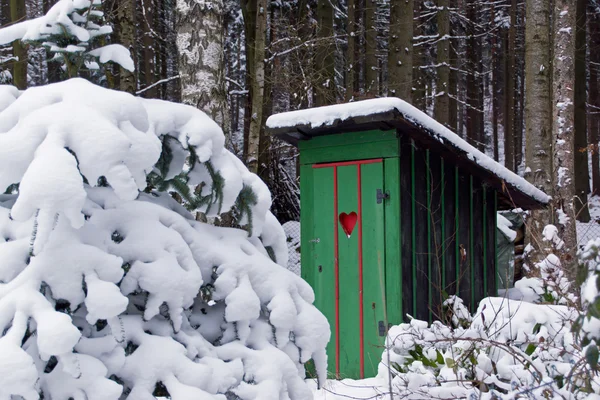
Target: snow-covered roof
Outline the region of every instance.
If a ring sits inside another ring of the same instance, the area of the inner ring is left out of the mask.
[[[270,116],[267,120],[266,125],[271,134],[278,136],[291,143],[296,144],[298,140],[307,140],[313,136],[346,132],[354,130],[362,130],[361,126],[374,126],[386,129],[403,128],[417,128],[419,134],[414,134],[415,129],[407,129],[412,138],[419,141],[433,138],[437,142],[442,144],[458,158],[466,159],[495,177],[501,187],[500,192],[505,188],[527,197],[531,206],[548,204],[550,197],[518,175],[508,169],[468,143],[455,133],[413,106],[398,98],[378,98],[344,104],[340,104],[282,113]],[[427,138],[419,133],[424,131],[428,133]]]

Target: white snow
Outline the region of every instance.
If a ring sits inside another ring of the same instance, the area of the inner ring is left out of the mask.
[[[112,33],[112,27],[108,25],[97,25],[91,17],[102,17],[102,13],[96,10],[90,10],[90,6],[98,6],[102,3],[97,0],[58,0],[48,11],[45,15],[37,18],[20,22],[0,29],[0,45],[6,45],[16,40],[21,40],[25,42],[41,42],[52,52],[62,57],[61,53],[83,53],[95,58],[101,63],[114,62],[121,65],[125,70],[134,71],[134,64],[128,49],[118,44],[112,44],[89,51],[88,47],[90,40],[98,36]],[[63,47],[54,42],[57,37],[72,37],[78,45],[70,44]],[[96,69],[94,64],[87,60],[86,62],[92,69]]]
[[[431,135],[441,141],[466,152],[468,157],[483,168],[491,172],[508,183],[541,203],[548,203],[550,198],[543,192],[516,174],[495,161],[468,143],[453,132],[423,112],[402,100],[397,98],[378,98],[349,103],[281,113],[269,117],[266,124],[268,128],[280,128],[293,127],[299,125],[308,125],[312,128],[322,127],[333,124],[337,120],[343,121],[355,117],[396,110],[401,113],[404,118],[419,126],[423,127]]]
[[[506,218],[499,213],[497,213],[497,223],[496,225],[499,230],[511,241],[515,240],[517,235],[516,231],[512,230],[512,223]]]
[[[18,182],[11,194],[0,195],[0,362],[0,398],[58,399],[118,400],[126,388],[130,399],[151,399],[157,383],[162,382],[174,400],[226,398],[234,393],[241,399],[310,399],[312,391],[303,379],[305,362],[314,359],[320,380],[324,383],[327,358],[324,350],[330,335],[327,319],[312,305],[315,295],[308,284],[270,259],[266,247],[271,248],[279,264],[288,263],[284,231],[269,211],[271,196],[265,184],[224,148],[223,131],[201,111],[188,106],[138,98],[125,93],[101,88],[79,78],[60,83],[29,89],[21,93],[10,87],[0,86],[0,144],[0,191]],[[203,185],[209,200],[201,209],[214,217],[231,210],[243,191],[254,194],[245,223],[252,223],[252,234],[238,229],[217,227],[199,222],[167,193],[146,189],[148,174],[164,173],[164,177],[173,177],[187,171],[191,185]],[[156,164],[165,148],[174,157],[158,172]],[[213,186],[216,175],[223,179],[222,195],[216,195]],[[197,159],[185,162],[192,150]]]

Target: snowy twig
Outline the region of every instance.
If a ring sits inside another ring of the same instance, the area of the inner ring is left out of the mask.
[[[156,82],[150,85],[145,88],[140,90],[135,93],[137,95],[139,95],[149,90],[158,85],[169,82],[173,80],[178,79],[182,76],[179,75],[177,75],[172,77],[163,79]]]

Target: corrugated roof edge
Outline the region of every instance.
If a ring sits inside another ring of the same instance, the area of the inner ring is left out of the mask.
[[[378,98],[348,103],[287,112],[273,115],[267,119],[266,125],[270,132],[278,136],[288,136],[286,139],[291,139],[285,132],[297,131],[297,136],[305,136],[307,132],[301,133],[307,129],[317,129],[336,125],[352,119],[360,120],[367,116],[378,114],[383,118],[377,119],[382,122],[389,118],[389,111],[397,111],[404,119],[412,124],[421,128],[444,144],[449,145],[466,153],[467,157],[475,163],[533,199],[543,204],[548,204],[551,198],[545,193],[468,143],[455,133],[413,106],[398,98]]]

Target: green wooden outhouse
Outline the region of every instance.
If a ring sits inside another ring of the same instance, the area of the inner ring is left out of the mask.
[[[478,150],[422,112],[397,98],[381,98],[272,115],[267,122],[268,132],[298,147],[300,155],[302,277],[314,287],[317,306],[329,320],[333,336],[328,346],[329,372],[334,376],[356,378],[375,375],[382,354],[384,339],[389,325],[406,321],[409,316],[428,321],[444,318],[442,304],[448,295],[458,294],[473,311],[481,298],[497,294],[496,263],[496,210],[515,208],[532,209],[544,207],[549,200],[546,195]]]

